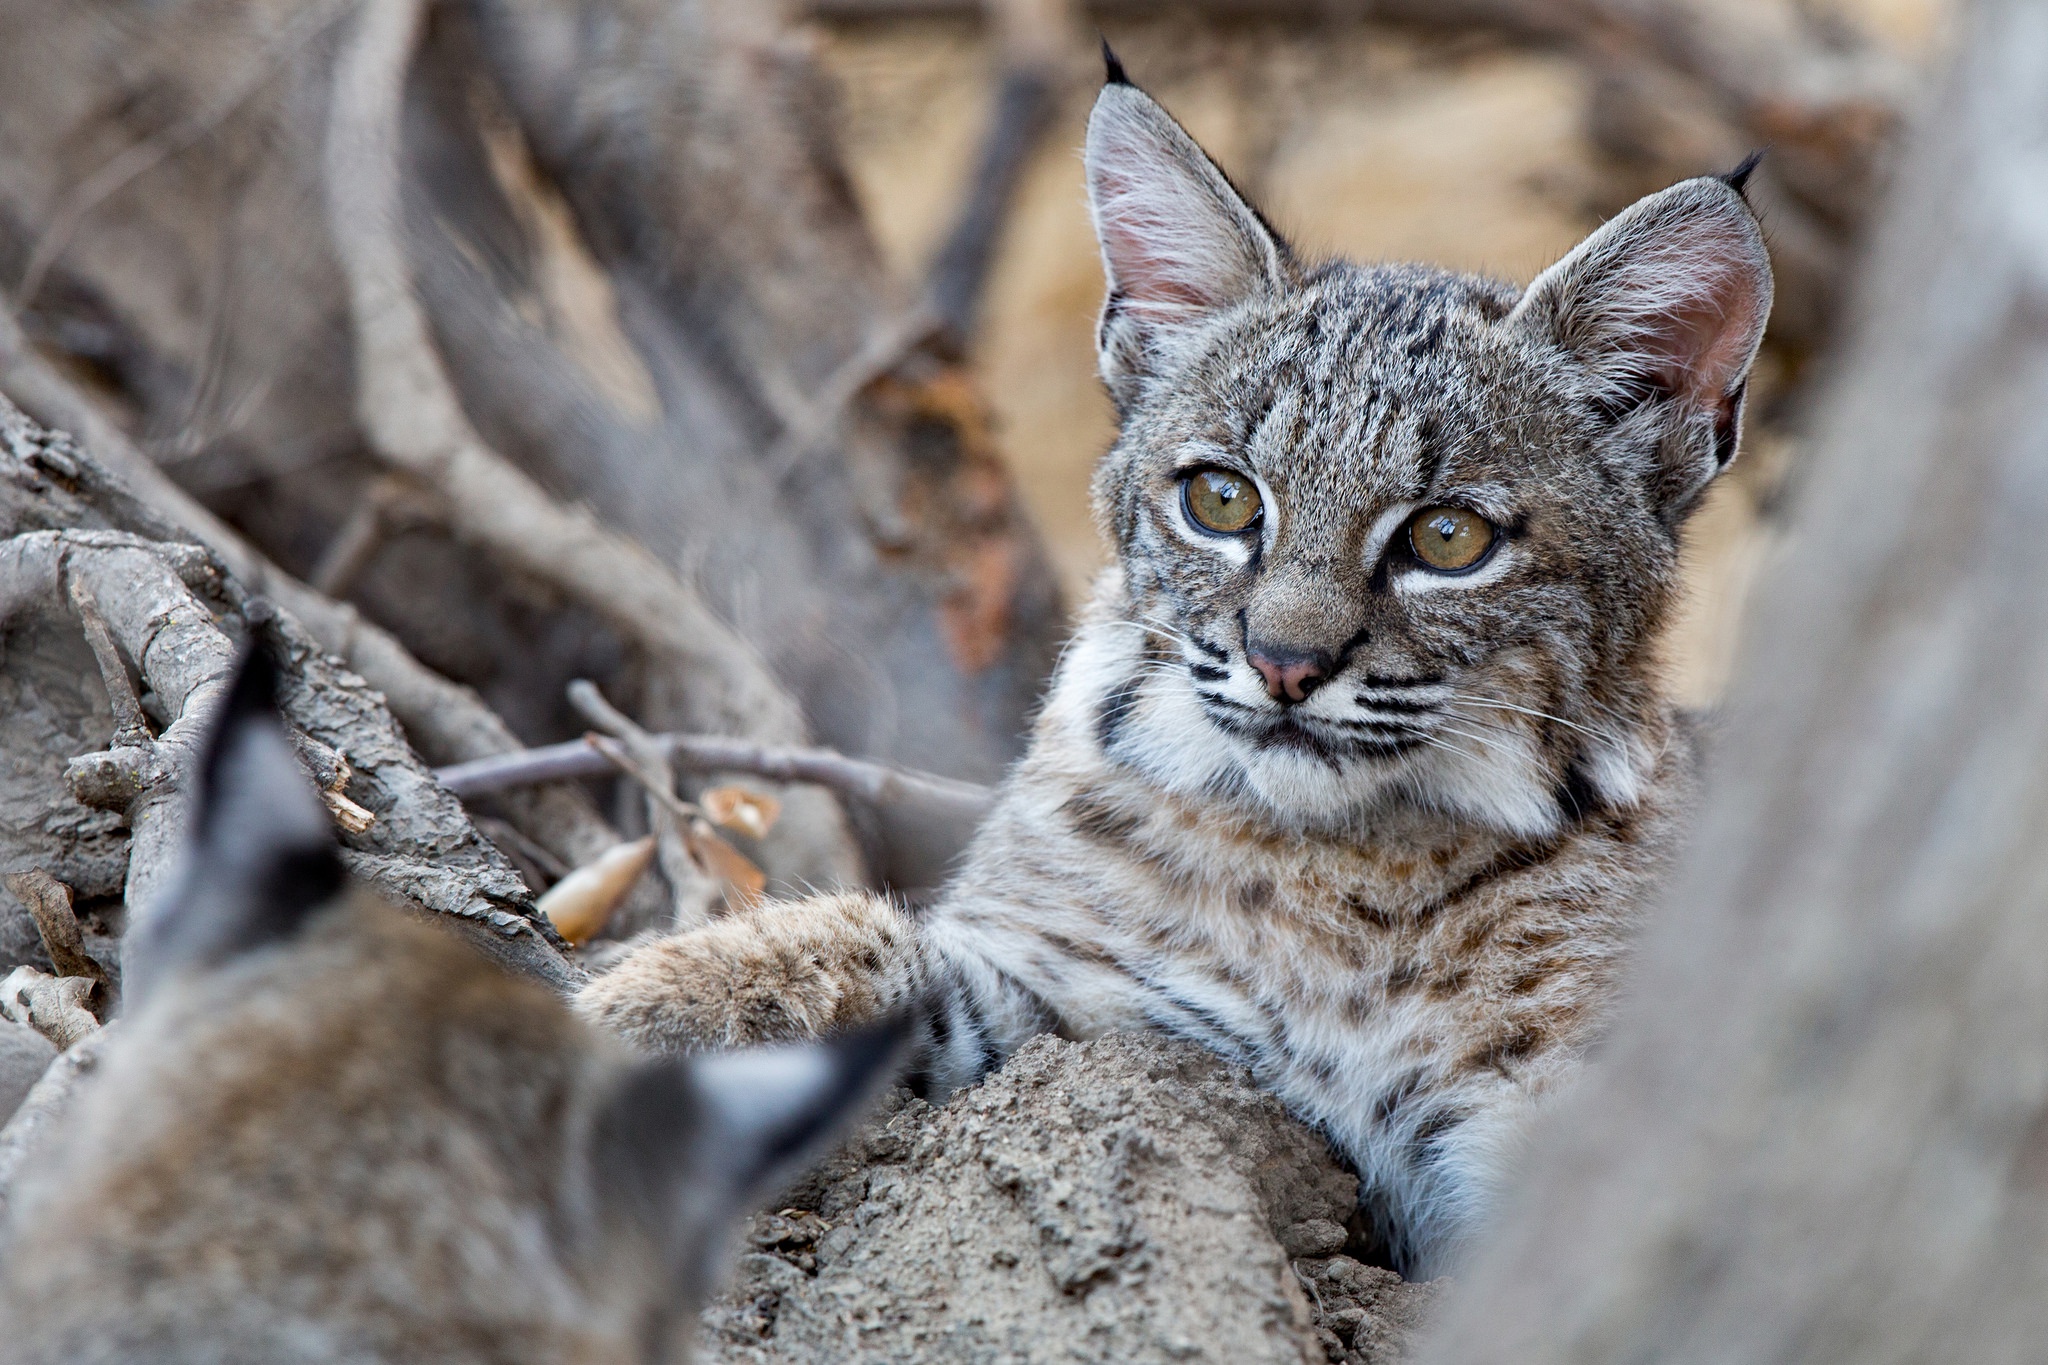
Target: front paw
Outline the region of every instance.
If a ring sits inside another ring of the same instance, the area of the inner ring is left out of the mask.
[[[889,902],[863,893],[847,893],[791,903],[761,905],[699,929],[651,942],[628,952],[617,966],[582,989],[574,1004],[583,1017],[646,1050],[670,1052],[701,1052],[818,1037],[879,1019],[915,998],[919,975],[916,927],[907,915]]]

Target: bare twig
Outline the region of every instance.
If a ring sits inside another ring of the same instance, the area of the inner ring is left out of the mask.
[[[372,480],[320,556],[309,579],[314,590],[332,597],[346,596],[358,577],[365,570],[392,533],[408,525],[430,522],[447,523],[448,517],[430,492],[398,476],[388,475]]]
[[[254,60],[244,78],[231,84],[204,108],[122,150],[67,193],[36,240],[15,293],[18,308],[33,303],[48,272],[69,245],[80,225],[99,205],[157,165],[199,143],[274,76],[294,54],[327,29],[349,7],[345,4],[331,4],[303,8],[263,53]]]
[[[981,785],[852,757],[831,749],[770,746],[713,736],[668,734],[655,737],[666,747],[671,762],[694,771],[733,771],[781,782],[811,782],[872,803],[884,803],[910,795],[984,814],[994,800],[994,790]],[[604,774],[612,766],[587,739],[513,752],[437,769],[435,778],[458,796],[478,796],[532,784],[564,781]]]
[[[883,847],[885,880],[905,891],[939,884],[992,807],[995,794],[988,787],[851,757],[828,749],[765,746],[715,736],[658,735],[674,764],[696,771],[745,773],[779,782],[804,782],[822,785],[868,806],[875,814]],[[436,779],[460,796],[477,796],[524,784],[557,782],[604,773],[612,765],[588,739],[486,759],[437,770]]]
[[[775,479],[784,477],[809,459],[834,439],[853,404],[872,385],[898,368],[909,357],[941,334],[947,322],[927,305],[917,306],[891,319],[875,330],[858,350],[831,373],[801,409],[783,414],[786,428],[763,461]]]
[[[67,575],[67,589],[87,641],[95,657],[108,697],[115,724],[110,748],[140,747],[150,743],[153,736],[129,671],[86,578]]]
[[[1012,200],[1027,164],[1050,123],[1059,96],[1061,61],[1075,46],[1070,0],[987,0],[985,5],[996,34],[1003,70],[973,176],[950,233],[928,269],[925,292],[926,304],[959,350],[966,350]]]
[[[589,736],[590,746],[644,789],[649,802],[649,822],[655,834],[658,861],[671,892],[673,929],[685,929],[708,922],[722,893],[715,872],[691,836],[702,812],[675,796],[673,772],[665,749],[634,721],[611,704],[593,682],[577,679],[567,688],[570,702],[584,718],[610,736]]]
[[[31,913],[46,951],[59,976],[90,979],[104,990],[108,984],[105,968],[86,952],[74,908],[71,888],[42,869],[34,868],[5,875],[4,884]]]

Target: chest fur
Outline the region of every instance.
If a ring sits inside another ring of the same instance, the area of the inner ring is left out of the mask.
[[[1662,871],[1671,837],[1664,805],[1592,816],[1549,840],[1515,840],[1412,818],[1341,835],[1277,834],[1173,798],[1098,762],[1067,765],[1040,754],[1018,776],[949,901],[949,916],[1001,946],[991,957],[1049,1004],[1071,1033],[1158,1024],[1192,1034],[1259,1067],[1360,1075],[1420,1064],[1439,1074],[1518,1076],[1584,1050],[1646,894]]]

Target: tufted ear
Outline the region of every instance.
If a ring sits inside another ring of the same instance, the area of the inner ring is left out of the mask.
[[[1659,444],[1658,497],[1668,513],[1680,513],[1736,453],[1746,381],[1771,309],[1774,282],[1761,227],[1740,190],[1754,159],[1730,176],[1693,179],[1639,200],[1531,283],[1510,320],[1575,355],[1592,379],[1602,408],[1621,420],[1656,404],[1672,419]]]
[[[644,1063],[633,1071],[599,1114],[592,1156],[596,1185],[614,1209],[640,1223],[664,1252],[676,1293],[692,1305],[702,1299],[715,1275],[724,1238],[734,1222],[819,1157],[902,1071],[911,1035],[907,1019],[901,1018],[830,1041]]]
[[[314,910],[331,900],[346,880],[328,815],[296,753],[276,704],[276,667],[259,645],[247,651],[219,708],[198,765],[183,860],[167,891],[126,937],[123,967],[124,994],[131,1004],[139,1003],[147,989],[171,971],[208,965],[291,935]]]
[[[1178,335],[1219,310],[1284,282],[1290,269],[1287,247],[1196,142],[1155,100],[1125,79],[1121,66],[1105,47],[1110,74],[1089,119],[1085,156],[1090,205],[1104,264],[1107,294],[1098,329],[1099,371],[1121,410],[1130,407],[1145,380],[1166,368]]]

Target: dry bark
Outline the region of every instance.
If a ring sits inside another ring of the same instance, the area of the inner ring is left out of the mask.
[[[274,601],[382,694],[409,738],[431,762],[459,763],[522,749],[520,741],[472,690],[447,681],[421,664],[393,636],[365,619],[353,606],[327,598],[285,573],[240,535],[165,475],[98,406],[30,346],[7,310],[0,307],[0,390],[45,426],[71,433],[160,519],[138,528],[157,538],[189,538],[206,546],[248,590]],[[501,804],[518,829],[572,867],[597,856],[618,840],[581,792],[561,786],[508,793]]]
[[[2048,539],[2048,312],[2048,215],[2048,10],[2022,0],[1977,5],[1945,98],[1909,157],[1863,284],[1855,341],[1827,404],[1777,580],[1762,594],[1688,872],[1649,934],[1606,1056],[1545,1133],[1427,1359],[1444,1362],[2032,1360],[2048,1326],[2048,925],[2039,910],[2048,889]]]
[[[126,495],[67,438],[40,430],[9,405],[0,404],[0,622],[6,623],[0,741],[0,867],[39,867],[99,905],[113,933],[148,908],[175,864],[181,820],[179,793],[240,639],[258,637],[283,666],[283,707],[293,726],[323,750],[346,758],[350,796],[375,817],[366,829],[341,834],[345,858],[359,875],[396,898],[449,916],[502,961],[564,986],[581,974],[560,952],[560,941],[533,912],[527,887],[405,741],[382,700],[287,617],[252,596],[203,548],[177,539],[155,514]],[[85,579],[128,668],[142,682],[154,732],[119,746],[105,686],[63,584]],[[37,954],[17,952],[12,961],[35,961]]]

